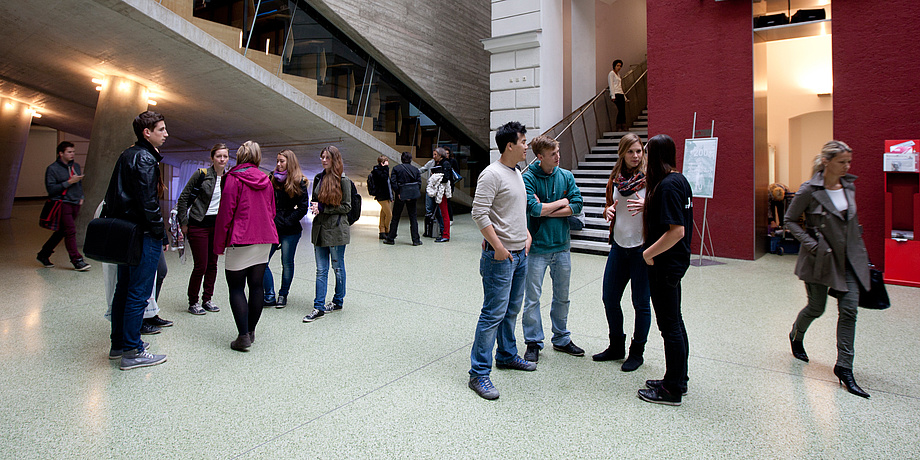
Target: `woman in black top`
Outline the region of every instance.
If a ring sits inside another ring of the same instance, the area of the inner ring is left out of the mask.
[[[657,135],[647,143],[647,183],[648,193],[645,203],[645,249],[642,255],[647,264],[652,303],[664,343],[666,370],[663,380],[646,380],[646,389],[638,390],[638,397],[648,402],[671,405],[680,405],[682,394],[686,393],[688,379],[687,368],[689,343],[681,313],[681,279],[689,266],[693,219],[692,212],[692,191],[686,178],[676,170],[676,149],[674,141],[668,135]]]
[[[276,298],[273,277],[271,270],[266,269],[263,276],[264,306],[275,305],[277,309],[286,306],[289,292],[294,273],[294,259],[297,246],[302,234],[301,220],[309,210],[309,200],[308,185],[293,151],[285,149],[277,155],[276,166],[270,179],[274,189],[276,211],[274,221],[280,243],[272,246],[269,255],[269,261],[276,250],[281,249],[282,265],[282,282]]]

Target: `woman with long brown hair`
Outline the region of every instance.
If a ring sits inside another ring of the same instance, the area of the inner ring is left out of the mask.
[[[620,303],[627,284],[631,286],[633,307],[635,311],[635,324],[628,357],[621,367],[624,372],[634,371],[644,363],[643,355],[651,320],[649,283],[646,265],[642,257],[644,239],[642,210],[646,195],[646,161],[645,152],[638,134],[629,133],[620,138],[617,162],[612,170],[607,183],[604,216],[610,225],[610,249],[604,274],[603,299],[609,330],[610,345],[606,350],[592,356],[595,361],[621,360],[626,356],[623,315]]]
[[[347,215],[351,208],[352,183],[343,173],[344,166],[339,150],[334,146],[329,146],[322,150],[320,158],[324,169],[314,178],[311,208],[314,217],[311,234],[316,264],[316,277],[314,307],[314,311],[303,318],[303,322],[311,322],[323,316],[326,311],[342,310],[346,289],[346,277],[344,259],[345,246],[350,242],[350,230]],[[330,263],[335,273],[335,291],[332,301],[326,304],[326,296]]]
[[[275,168],[270,179],[273,186],[275,198],[275,214],[274,221],[279,237],[279,244],[271,247],[269,258],[280,248],[282,261],[282,281],[276,298],[274,288],[274,281],[271,270],[266,268],[263,281],[264,305],[282,308],[287,304],[288,296],[294,273],[294,259],[298,243],[302,234],[301,220],[309,210],[309,197],[307,181],[304,177],[295,154],[292,150],[284,149],[277,155]]]

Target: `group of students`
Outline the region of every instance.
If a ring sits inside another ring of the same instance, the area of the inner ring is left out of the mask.
[[[690,184],[676,169],[676,147],[669,135],[654,136],[644,148],[636,134],[627,134],[620,142],[620,154],[608,181],[604,216],[610,224],[612,245],[604,277],[603,299],[610,331],[610,344],[606,350],[593,356],[596,361],[620,360],[626,357],[620,299],[628,282],[632,280],[633,302],[636,312],[636,324],[628,359],[622,365],[622,371],[633,371],[640,366],[650,323],[649,299],[653,302],[664,343],[667,369],[663,379],[646,381],[646,388],[638,390],[638,396],[648,402],[679,405],[687,384],[688,340],[680,309],[680,282],[689,265],[693,219]],[[491,382],[492,350],[498,345],[495,358],[497,368],[535,371],[538,353],[530,342],[524,359],[518,355],[513,333],[516,315],[521,309],[528,272],[540,264],[529,264],[534,231],[541,231],[527,222],[553,213],[549,202],[541,204],[540,211],[528,212],[528,202],[539,201],[539,192],[531,198],[534,188],[516,167],[526,153],[526,130],[520,123],[512,122],[501,127],[495,135],[502,157],[480,174],[473,206],[473,216],[484,238],[480,267],[485,301],[477,325],[472,351],[469,387],[484,399],[496,399],[500,394]],[[569,340],[557,343],[557,336],[565,335],[563,317],[558,322],[554,311],[554,349],[576,356],[585,354]],[[538,157],[546,162],[548,156],[536,151],[544,148],[533,145]],[[554,275],[554,310],[559,288]],[[564,210],[572,208],[570,200],[563,200]],[[555,150],[552,154],[558,165],[558,145]],[[532,165],[525,175],[539,170]]]
[[[309,211],[315,215],[311,235],[317,269],[314,309],[302,321],[312,322],[329,311],[340,310],[344,304],[346,278],[344,260],[345,246],[351,241],[347,215],[351,208],[352,181],[344,175],[341,154],[335,146],[324,147],[320,155],[323,171],[314,178],[312,196],[294,151],[286,149],[277,154],[275,168],[269,175],[258,169],[262,159],[260,145],[248,140],[237,151],[237,164],[224,174],[229,154],[226,144],[216,144],[211,150],[212,167],[197,171],[189,180],[177,202],[178,219],[192,253],[194,264],[188,287],[189,312],[198,316],[220,310],[212,301],[218,256],[223,255],[231,305],[239,335],[230,348],[241,351],[248,349],[255,340],[255,329],[264,306],[286,307],[294,274],[296,249],[303,231],[300,221]],[[280,250],[282,260],[281,283],[276,296],[273,276],[267,265],[272,256]],[[330,264],[335,272],[335,294],[330,302],[325,301]],[[198,297],[203,281],[204,287],[200,302]]]
[[[421,195],[422,174],[428,174],[425,190],[425,227],[422,236],[434,238],[436,243],[444,243],[450,241],[450,228],[453,218],[453,213],[450,201],[454,187],[460,176],[457,172],[459,166],[448,147],[435,147],[432,152],[432,158],[421,168],[417,168],[411,164],[412,156],[407,151],[402,153],[401,164],[394,167],[391,174],[389,167],[389,158],[385,155],[380,155],[368,178],[368,190],[381,207],[379,219],[379,238],[385,244],[394,245],[402,209],[406,207],[410,220],[410,228],[413,246],[421,246],[422,242],[419,236],[416,214],[416,201]],[[435,234],[434,227],[437,222],[439,231]]]
[[[320,157],[323,169],[314,179],[311,202],[306,180],[292,150],[278,152],[275,170],[270,174],[261,171],[262,153],[258,143],[246,140],[236,152],[236,165],[228,169],[229,151],[225,144],[217,144],[211,150],[211,166],[194,173],[180,195],[176,212],[180,229],[179,238],[188,242],[195,263],[188,285],[189,312],[196,315],[221,311],[213,301],[218,256],[223,255],[230,302],[238,334],[229,346],[236,351],[247,351],[255,340],[255,332],[264,304],[285,307],[293,275],[294,255],[302,230],[300,221],[309,211],[314,214],[311,236],[317,268],[314,308],[302,321],[311,322],[330,311],[341,309],[345,298],[344,250],[350,239],[348,214],[351,209],[353,184],[343,173],[344,165],[339,151],[334,145],[323,148]],[[162,158],[158,149],[168,138],[164,116],[148,110],[135,118],[133,127],[138,141],[118,157],[100,214],[136,223],[143,232],[141,261],[136,265],[118,265],[112,304],[112,326],[110,359],[121,359],[122,370],[155,365],[166,361],[166,356],[149,353],[149,344],[140,340],[143,318],[158,270],[166,246],[164,223],[159,204],[166,190],[158,166]],[[281,249],[283,270],[281,287],[275,296],[273,279],[267,265],[272,255]],[[335,272],[335,293],[331,302],[325,302],[330,264]]]

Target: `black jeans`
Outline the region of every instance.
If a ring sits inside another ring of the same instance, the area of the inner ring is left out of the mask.
[[[420,238],[418,230],[417,213],[416,205],[418,200],[410,200],[404,201],[398,199],[394,201],[392,219],[390,223],[390,228],[387,237],[390,240],[394,240],[397,236],[399,222],[404,206],[407,210],[410,221],[410,230],[413,243],[414,242],[419,242]]]
[[[674,395],[680,395],[682,388],[686,386],[688,381],[688,369],[689,343],[681,312],[681,288],[680,283],[683,273],[676,272],[672,269],[661,269],[651,265],[648,270],[651,298],[658,326],[663,339],[666,363],[666,371],[664,377],[664,388]]]

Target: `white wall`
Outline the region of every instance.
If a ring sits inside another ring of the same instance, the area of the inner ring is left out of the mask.
[[[790,121],[806,113],[832,111],[832,96],[819,97],[818,93],[832,93],[831,35],[767,42],[767,69],[768,143],[775,147],[775,180],[795,190],[811,176],[810,169],[804,166],[819,152],[812,148],[833,138],[832,125],[819,121],[820,117],[800,119],[809,127],[796,134],[796,142],[790,142]]]
[[[46,167],[56,160],[56,148],[59,142],[66,140],[75,144],[75,161],[84,166],[89,140],[59,132],[51,128],[33,125],[30,129],[16,190],[15,197],[20,198],[43,197],[47,196],[44,181]]]
[[[571,107],[566,107],[566,114],[570,113],[587,101],[594,97],[597,68],[603,64],[596,62],[596,56],[598,43],[596,37],[596,6],[594,1],[574,0],[571,4],[571,50],[571,94]]]
[[[612,70],[611,63],[616,59],[624,60],[624,68],[619,75],[624,76],[630,69],[632,65],[639,64],[646,60],[647,44],[647,15],[646,0],[595,0],[596,54],[595,87],[592,96],[607,86],[607,75]],[[573,98],[573,105],[579,105],[588,99],[580,100]]]

